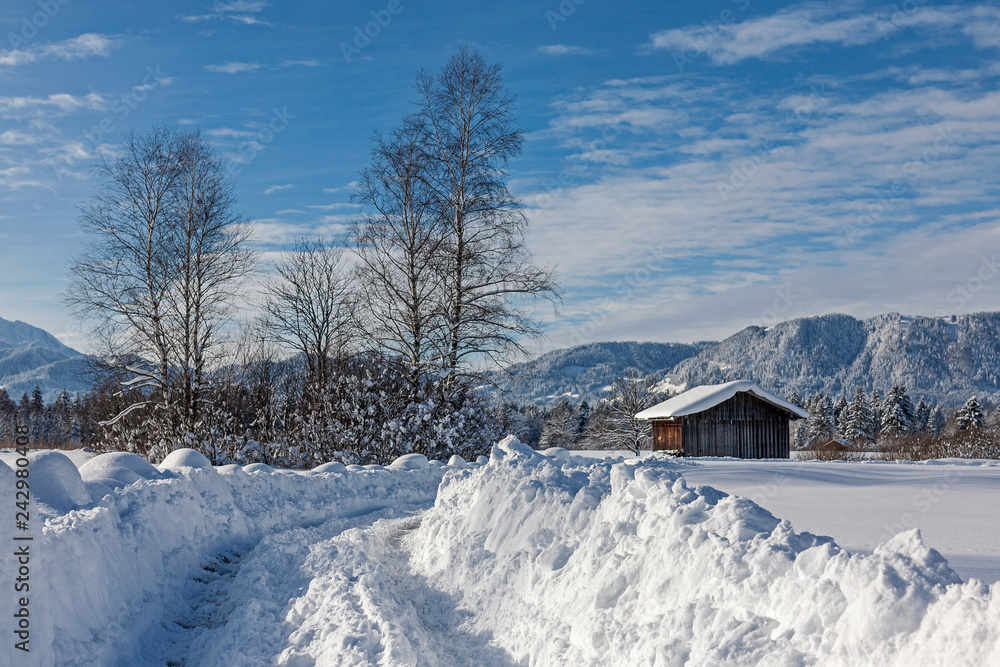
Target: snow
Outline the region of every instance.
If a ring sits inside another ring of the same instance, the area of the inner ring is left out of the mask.
[[[676,384],[672,382],[670,377],[665,377],[664,379],[654,385],[652,389],[653,391],[663,393],[670,393],[677,394],[683,392],[687,387],[686,383]]]
[[[992,585],[960,578],[934,546],[993,539],[1000,466],[941,461],[926,465],[862,464],[587,458],[572,452],[538,453],[510,437],[495,446],[485,463],[436,467],[415,455],[384,468],[337,468],[319,474],[249,473],[239,466],[146,468],[125,455],[96,456],[76,478],[61,455],[34,455],[31,479],[53,502],[36,537],[32,581],[32,664],[191,665],[413,665],[782,664],[987,665],[1000,663],[1000,605]],[[873,533],[869,550],[840,545],[881,522],[901,500],[960,472],[920,520],[962,512],[951,534],[936,534],[922,523]],[[125,470],[137,478],[92,502],[80,490],[87,479]],[[11,642],[0,643],[0,664],[15,664]],[[0,465],[0,484],[13,485],[13,471]],[[855,528],[824,530],[822,517]],[[0,565],[12,567],[12,555],[0,551]],[[0,520],[14,521],[8,506]]]
[[[130,472],[138,479],[157,479],[163,476],[151,463],[136,454],[123,452],[112,452],[98,455],[90,459],[79,467],[79,471],[84,479],[90,479],[104,477],[113,477],[119,470],[126,470]]]
[[[31,452],[28,458],[31,481],[30,490],[42,515],[53,516],[65,513],[91,503],[91,497],[76,466],[68,457],[57,451]]]
[[[639,419],[664,419],[698,413],[715,406],[742,392],[748,392],[775,406],[783,409],[800,418],[808,418],[808,413],[800,408],[763,389],[750,380],[739,380],[716,385],[701,385],[640,412],[635,417]]]
[[[427,457],[418,453],[411,453],[398,458],[387,467],[391,470],[414,470],[427,468],[429,464]]]
[[[510,438],[496,447],[488,467],[454,473],[445,478],[435,504],[409,539],[416,573],[462,602],[471,615],[463,627],[475,634],[488,633],[514,660],[538,664],[952,664],[995,665],[1000,658],[1000,604],[990,587],[974,581],[963,584],[938,553],[925,547],[915,529],[890,538],[870,555],[849,554],[827,538],[797,532],[751,501],[687,483],[675,462],[654,459],[631,463],[591,462],[576,457],[570,464],[538,454]]]
[[[564,461],[568,461],[571,455],[571,453],[567,449],[560,447],[550,447],[540,452],[542,455],[557,459]]]
[[[834,537],[839,545],[853,552],[869,553],[894,534],[913,528],[919,529],[925,543],[939,551],[963,578],[975,577],[988,582],[1000,581],[1000,532],[993,528],[1000,525],[1000,465],[996,462],[974,462],[951,459],[924,463],[748,461],[716,459],[698,459],[695,465],[685,467],[683,474],[690,484],[705,484],[751,499],[782,518],[789,519],[796,528]]]
[[[212,469],[212,464],[206,456],[196,450],[188,448],[182,448],[173,451],[165,457],[159,466],[161,470],[188,467],[206,469]]]
[[[211,597],[221,591],[198,582],[218,576],[225,568],[221,563],[253,550],[268,536],[289,533],[337,520],[365,516],[387,507],[429,506],[445,469],[364,471],[345,479],[343,475],[248,474],[232,468],[224,473],[186,466],[162,475],[151,466],[145,471],[126,456],[116,454],[97,457],[79,469],[95,475],[131,471],[137,481],[118,488],[102,500],[46,519],[35,541],[32,588],[32,665],[78,664],[165,664],[165,656],[189,653],[206,629],[202,622],[223,598]],[[32,488],[48,489],[65,482],[70,472],[63,466],[46,465],[31,471]],[[0,644],[0,664],[16,664],[11,641]],[[6,488],[13,488],[14,474],[7,465],[0,466],[0,480]],[[12,554],[6,548],[0,562],[7,572],[12,565]],[[10,526],[14,519],[6,508],[3,517]],[[231,655],[220,664],[238,664]],[[138,468],[150,476],[145,479],[133,471]],[[246,601],[254,607],[263,602]],[[239,592],[227,589],[224,596]]]
[[[340,473],[348,471],[345,465],[339,462],[330,462],[319,465],[310,472],[317,473]]]
[[[78,467],[79,467],[97,454],[89,448],[81,448],[72,450],[38,450],[41,451],[58,451],[66,456]],[[9,467],[13,467],[18,456],[13,450],[7,449],[0,449],[0,461],[6,463]]]
[[[447,464],[448,465],[455,468],[464,469],[468,468],[469,466],[468,462],[462,457],[456,454],[450,457]]]

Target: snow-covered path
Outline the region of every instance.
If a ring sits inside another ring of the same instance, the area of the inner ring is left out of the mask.
[[[32,562],[32,665],[403,665],[808,664],[827,665],[1000,664],[1000,598],[989,584],[963,580],[912,530],[893,535],[867,554],[851,553],[830,539],[802,532],[748,499],[696,484],[698,466],[665,459],[619,462],[582,459],[560,450],[539,454],[510,437],[497,444],[482,465],[423,465],[303,474],[213,466],[189,452],[157,469],[132,454],[105,454],[80,469],[56,452],[32,458],[32,489],[44,524]],[[834,499],[872,490],[884,501],[887,479],[897,477],[898,497],[909,499],[945,466],[803,466],[800,472],[856,480],[832,487]],[[996,496],[990,477],[970,470],[934,504],[942,507],[971,492],[987,501]],[[780,488],[803,500],[826,485],[803,479],[801,490],[792,475]],[[721,486],[746,482],[746,469],[732,469],[728,482],[718,469]],[[0,645],[0,664],[19,664],[9,646]],[[0,483],[13,484],[13,471],[0,465]],[[13,568],[12,554],[0,552],[0,566]]]
[[[473,634],[461,628],[469,613],[460,611],[452,597],[427,585],[425,578],[411,573],[403,536],[417,527],[426,505],[386,509],[351,518],[336,518],[313,528],[300,528],[269,535],[240,558],[212,558],[206,571],[178,591],[160,622],[136,640],[136,655],[121,655],[118,665],[185,665],[224,666],[275,664],[282,665],[378,665],[455,664],[508,665],[514,663],[504,651],[489,645],[490,636]]]

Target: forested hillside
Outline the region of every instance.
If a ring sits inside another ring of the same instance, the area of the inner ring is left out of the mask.
[[[945,318],[907,317],[891,313],[863,319],[837,314],[791,320],[769,328],[749,327],[718,343],[675,344],[653,343],[595,343],[547,353],[530,362],[513,366],[508,377],[499,376],[498,384],[506,400],[550,407],[562,400],[594,402],[613,381],[633,369],[662,380],[661,388],[675,392],[697,385],[748,379],[782,395],[851,394],[859,387],[884,393],[897,384],[905,386],[911,395],[946,405],[961,405],[971,394],[992,402],[1000,401],[1000,313],[989,312]]]
[[[48,332],[20,321],[10,321],[0,318],[0,385],[16,400],[26,393],[30,394],[37,385],[47,401],[53,401],[64,388],[71,393],[89,390],[85,373],[85,357],[78,352],[64,345]]]
[[[552,351],[528,362],[513,365],[507,372],[495,372],[491,377],[505,400],[542,406],[552,406],[563,400],[596,402],[616,379],[634,371],[646,375],[669,368],[715,344],[706,342],[690,344],[635,342],[601,342]]]

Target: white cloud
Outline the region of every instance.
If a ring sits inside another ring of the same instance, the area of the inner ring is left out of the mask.
[[[541,262],[556,263],[568,297],[552,330],[551,346],[570,344],[583,327],[601,322],[587,340],[635,339],[688,340],[728,334],[758,318],[775,299],[775,289],[791,280],[804,293],[790,317],[842,310],[861,315],[893,310],[933,315],[953,282],[983,248],[1000,253],[1000,238],[985,240],[1000,189],[1000,94],[967,77],[907,89],[887,88],[868,94],[849,86],[801,91],[751,91],[739,83],[686,85],[667,77],[608,83],[559,103],[547,137],[569,151],[565,173],[547,182],[516,181],[514,188],[523,193],[533,226],[529,241]],[[669,104],[672,123],[639,123],[609,134],[592,117],[617,118],[625,107],[640,118]],[[919,282],[903,278],[919,266]],[[973,310],[997,307],[985,298]],[[885,274],[876,287],[864,277]],[[885,262],[910,262],[889,271]]]
[[[298,60],[286,59],[277,65],[271,66],[266,65],[256,62],[241,62],[237,61],[220,64],[212,64],[204,66],[204,70],[210,72],[230,74],[248,73],[253,73],[263,69],[270,70],[276,70],[295,66],[312,67],[322,66],[320,62],[314,59]]]
[[[233,22],[248,25],[260,25],[272,27],[272,25],[256,16],[271,4],[267,2],[254,0],[234,0],[230,2],[215,2],[213,6],[214,13],[183,15],[177,17],[182,21],[192,23],[217,20]]]
[[[30,134],[14,130],[8,130],[0,133],[0,145],[30,145],[40,142],[40,137],[36,134]]]
[[[96,93],[91,93],[84,96],[77,96],[65,94],[53,94],[43,97],[26,96],[8,97],[0,97],[0,116],[11,118],[22,118],[36,116],[62,115],[76,110],[83,109],[97,110],[105,108],[106,104],[104,97]]]
[[[295,186],[292,184],[284,184],[280,185],[273,185],[268,187],[264,190],[262,194],[267,195],[286,190],[293,188]]]
[[[77,37],[59,42],[32,46],[26,49],[19,49],[0,51],[0,67],[12,67],[50,59],[68,61],[88,58],[93,56],[108,57],[112,51],[120,45],[122,41],[119,37],[90,33],[86,33]]]
[[[787,48],[818,44],[862,45],[888,38],[897,31],[903,29],[923,30],[938,38],[943,31],[957,30],[970,37],[978,48],[1000,47],[1000,8],[987,6],[955,6],[900,8],[895,6],[874,12],[848,11],[834,4],[810,3],[782,10],[771,15],[734,23],[713,22],[703,25],[663,30],[651,35],[649,48],[673,51],[675,58],[690,58],[703,53],[717,64],[732,64],[751,58],[765,58]]]
[[[593,53],[592,50],[582,47],[557,44],[555,45],[547,45],[538,47],[538,51],[547,55],[585,55]]]
[[[261,64],[254,62],[227,62],[223,64],[212,64],[204,66],[205,71],[217,73],[234,74],[250,72],[255,72],[261,68]]]
[[[296,66],[313,67],[317,67],[321,66],[321,62],[315,59],[302,59],[298,60],[290,59],[286,59],[278,66],[283,68],[288,67]]]

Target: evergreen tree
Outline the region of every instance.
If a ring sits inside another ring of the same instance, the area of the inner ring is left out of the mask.
[[[879,433],[882,417],[882,399],[880,394],[877,390],[873,390],[870,401],[870,406],[872,425],[872,436],[874,440]]]
[[[923,397],[920,398],[914,413],[914,426],[913,430],[919,432],[925,432],[929,430],[929,421],[931,413],[931,408],[925,401]]]
[[[805,430],[806,445],[816,444],[831,436],[833,431],[832,424],[832,407],[828,413],[827,402],[828,397],[825,398],[821,395],[816,395],[807,402],[807,410],[810,416],[806,421]]]
[[[943,412],[939,406],[935,406],[931,412],[928,420],[927,431],[935,435],[940,435],[946,424],[946,419]]]
[[[835,404],[830,394],[825,394],[822,399],[823,405],[823,410],[826,416],[827,424],[829,428],[828,429],[831,433],[836,431],[836,411]]]
[[[848,408],[842,433],[843,437],[851,441],[871,441],[873,437],[873,416],[864,390],[859,388],[855,394]]]
[[[582,401],[578,409],[578,423],[575,438],[576,442],[580,441],[586,431],[592,412],[592,410],[587,401]]]
[[[891,387],[882,406],[879,433],[889,437],[896,437],[904,435],[912,429],[914,414],[912,403],[903,385],[896,384]]]
[[[0,387],[0,415],[4,416],[11,417],[16,413],[17,406],[11,398],[5,388]]]
[[[45,408],[43,396],[42,392],[38,386],[36,386],[31,393],[30,404],[29,409],[33,417],[41,415]]]
[[[848,403],[845,396],[842,395],[834,407],[834,419],[838,435],[843,436],[843,432],[845,427],[848,415]]]
[[[966,430],[982,428],[985,422],[985,418],[981,408],[976,397],[972,396],[967,401],[957,413],[956,423],[959,430]]]
[[[789,402],[803,409],[804,405],[800,396],[797,392],[793,392],[789,398]]]

